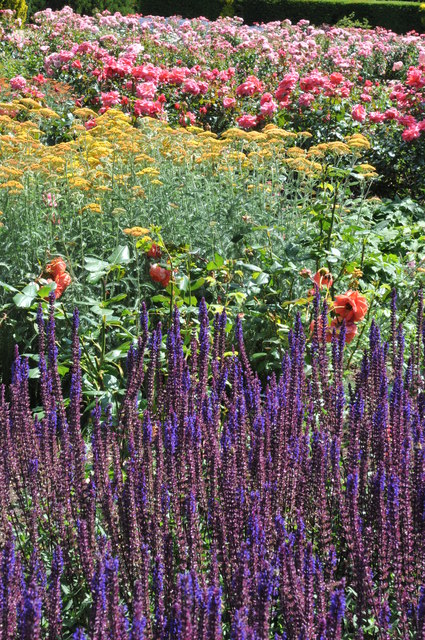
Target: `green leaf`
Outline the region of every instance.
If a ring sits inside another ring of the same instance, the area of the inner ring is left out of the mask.
[[[184,275],[180,278],[179,283],[179,287],[180,291],[186,292],[189,288],[190,281],[187,275]]]
[[[2,281],[0,281],[0,287],[2,287],[7,291],[12,292],[16,292],[19,290],[15,288]]]
[[[118,302],[126,298],[127,296],[127,294],[126,293],[122,293],[109,299],[106,303],[108,305],[112,303]]]
[[[100,260],[96,258],[86,257],[85,260],[85,269],[93,273],[105,272],[106,269],[110,267],[110,265],[108,262]]]
[[[21,293],[17,293],[13,298],[13,300],[18,308],[28,308],[32,305],[34,298],[37,294],[38,290],[38,287],[36,283],[30,283],[25,287]]]
[[[86,282],[90,284],[95,284],[101,280],[106,274],[106,272],[104,271],[99,271],[101,272],[91,273],[87,276]]]
[[[44,298],[48,297],[51,291],[57,288],[55,287],[57,286],[55,282],[51,282],[39,289],[37,293],[38,297],[43,298]]]
[[[191,285],[191,290],[192,292],[195,291],[201,287],[202,287],[205,282],[205,278],[202,277],[197,280]]]
[[[223,258],[217,253],[215,253],[214,256],[214,261],[218,268],[220,268],[224,263],[224,258]]]
[[[153,296],[151,299],[151,301],[156,302],[165,302],[169,303],[170,300],[169,297],[165,296],[161,294],[160,294]]]
[[[127,263],[131,260],[130,255],[129,247],[126,245],[120,245],[115,249],[109,257],[108,260],[111,265],[119,265]]]
[[[69,372],[69,368],[63,365],[58,365],[57,368],[57,370],[60,376],[64,376],[65,374]]]
[[[259,285],[266,284],[269,280],[269,276],[266,272],[263,272],[259,273],[254,273],[252,277],[255,281],[257,285]]]

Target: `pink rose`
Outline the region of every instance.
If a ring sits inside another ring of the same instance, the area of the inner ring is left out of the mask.
[[[353,108],[351,112],[352,117],[354,121],[360,122],[364,122],[366,118],[366,111],[365,109],[362,105],[358,104],[353,107]]]
[[[141,98],[152,100],[155,96],[157,89],[157,85],[153,82],[145,82],[136,86],[136,97]]]
[[[384,114],[386,120],[392,120],[397,119],[400,115],[399,111],[395,108],[393,107],[391,108],[386,110]]]
[[[271,116],[277,111],[278,107],[277,103],[272,99],[270,100],[262,103],[260,107],[260,113],[263,115],[267,116]]]
[[[134,113],[137,117],[144,115],[153,116],[157,114],[162,111],[162,106],[161,102],[157,101],[154,102],[146,99],[142,99],[140,100],[136,100],[134,106]]]
[[[247,114],[243,115],[237,119],[237,123],[240,127],[248,130],[253,128],[257,125],[258,121],[256,116],[251,115]]]
[[[10,84],[11,88],[15,90],[22,90],[26,88],[26,80],[23,76],[19,75],[12,78],[11,77]]]
[[[231,97],[224,97],[223,100],[223,104],[224,108],[228,109],[233,108],[236,104],[236,99]]]
[[[310,107],[313,102],[315,98],[313,94],[309,93],[303,93],[299,95],[298,104],[301,106],[307,107]]]
[[[334,85],[338,85],[342,83],[344,79],[343,75],[342,74],[338,72],[333,72],[329,77],[330,82]]]
[[[370,112],[368,118],[369,116],[369,120],[374,123],[380,123],[384,121],[386,119],[384,114],[379,112]]]
[[[416,126],[410,127],[404,130],[402,134],[402,137],[404,141],[410,142],[420,137],[421,133],[421,131],[417,125]]]
[[[183,92],[188,93],[195,96],[199,95],[200,91],[200,89],[197,82],[193,79],[189,79],[184,82],[184,83],[182,88]]]
[[[110,107],[119,104],[121,99],[120,93],[117,91],[112,91],[105,93],[101,93],[102,103],[103,107]]]

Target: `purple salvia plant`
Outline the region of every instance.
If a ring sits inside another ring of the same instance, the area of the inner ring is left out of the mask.
[[[85,425],[78,335],[78,313],[74,313],[69,401],[64,399],[58,372],[53,297],[46,324],[39,309],[40,362],[39,400],[44,412],[32,416],[27,361],[16,353],[10,388],[0,388],[0,639],[73,636],[78,640],[162,640],[169,639],[220,640],[227,635],[234,640],[366,638],[372,620],[380,640],[394,636],[425,638],[424,590],[425,578],[425,402],[422,354],[424,336],[423,305],[420,293],[417,320],[417,336],[409,342],[397,324],[394,295],[389,346],[373,322],[361,364],[347,386],[344,374],[344,326],[328,347],[325,338],[326,305],[321,307],[318,294],[314,304],[314,327],[309,345],[298,316],[279,372],[262,383],[251,366],[243,338],[241,318],[236,323],[236,349],[226,346],[226,314],[216,315],[211,332],[206,304],[202,302],[199,314],[199,335],[192,337],[188,356],[184,351],[179,314],[176,310],[165,343],[159,326],[149,334],[146,308],[141,313],[141,336],[129,352],[125,397],[117,415],[96,405]]]

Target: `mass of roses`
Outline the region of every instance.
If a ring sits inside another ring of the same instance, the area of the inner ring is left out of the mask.
[[[266,24],[257,29],[250,28],[238,18],[210,21],[186,20],[183,25],[177,18],[152,17],[148,19],[105,12],[92,18],[79,16],[67,7],[58,13],[48,10],[38,13],[31,29],[5,37],[9,47],[31,51],[39,62],[39,74],[31,77],[20,74],[10,79],[10,90],[18,96],[29,96],[44,100],[43,83],[50,78],[65,82],[74,89],[76,106],[89,106],[101,113],[116,106],[137,118],[149,116],[185,126],[193,125],[212,128],[236,125],[245,129],[260,129],[269,122],[277,122],[283,116],[286,122],[298,128],[300,117],[309,130],[318,124],[313,115],[323,122],[333,121],[333,135],[344,120],[344,131],[361,127],[372,132],[380,127],[392,127],[399,133],[400,141],[411,142],[421,137],[425,127],[424,99],[425,79],[425,42],[420,35],[412,33],[404,36],[380,29],[369,30],[313,27],[306,20],[292,26],[289,21]],[[334,119],[336,104],[344,119]]]

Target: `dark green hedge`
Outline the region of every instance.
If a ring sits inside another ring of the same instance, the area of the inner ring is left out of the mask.
[[[404,33],[413,30],[421,32],[425,30],[420,17],[425,15],[420,9],[420,3],[401,0],[396,1],[386,0],[234,0],[230,3],[223,0],[139,0],[138,10],[145,15],[149,14],[166,16],[175,15],[181,15],[188,18],[200,16],[204,16],[210,19],[216,19],[223,11],[225,4],[232,5],[235,15],[242,16],[247,23],[272,21],[290,19],[293,23],[305,18],[315,25],[328,24],[334,24],[344,17],[354,14],[356,20],[366,19],[371,26],[380,26],[388,28],[400,33]]]
[[[404,33],[413,30],[422,32],[424,28],[421,21],[421,12],[419,2],[397,1],[384,0],[380,1],[368,0],[240,0],[237,6],[237,14],[242,16],[247,23],[290,19],[293,23],[305,18],[315,25],[328,24],[334,24],[343,17],[354,14],[356,19],[366,19],[371,26],[382,26],[400,33]]]
[[[159,15],[163,16],[178,15],[188,18],[203,16],[212,20],[222,15],[234,14],[243,17],[246,23],[262,22],[289,19],[294,23],[305,18],[315,25],[334,24],[343,18],[352,14],[357,21],[366,19],[370,26],[382,26],[399,33],[403,33],[413,30],[420,32],[425,31],[425,13],[420,7],[420,3],[402,0],[395,1],[389,0],[67,0],[27,0],[30,14],[47,7],[58,9],[68,4],[79,13],[93,14],[97,10],[107,9],[124,13],[131,13],[136,11],[145,15]]]
[[[225,2],[221,0],[140,0],[139,5],[139,11],[145,15],[154,15],[165,16],[180,15],[186,18],[193,18],[202,16],[215,21],[220,15]]]

